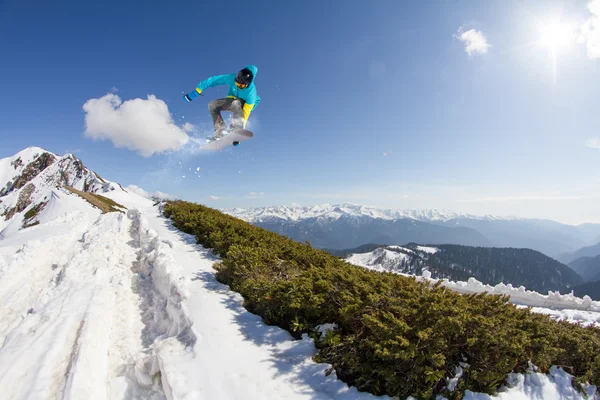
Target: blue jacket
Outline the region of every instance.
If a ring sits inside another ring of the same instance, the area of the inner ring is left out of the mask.
[[[260,97],[258,96],[256,87],[254,82],[258,71],[257,67],[253,65],[248,65],[247,68],[253,73],[254,77],[250,85],[244,89],[239,89],[235,84],[235,80],[237,73],[214,76],[200,82],[195,90],[197,94],[201,94],[205,89],[222,85],[229,85],[228,97],[233,97],[241,99],[245,101],[243,108],[244,123],[244,127],[251,112],[260,102]]]

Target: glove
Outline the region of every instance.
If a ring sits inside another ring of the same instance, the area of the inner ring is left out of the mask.
[[[190,102],[199,95],[201,95],[201,90],[198,88],[197,87],[194,91],[185,95],[184,94],[184,99],[188,102]]]

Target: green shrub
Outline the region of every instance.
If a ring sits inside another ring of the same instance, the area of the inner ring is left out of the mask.
[[[263,317],[266,323],[282,327],[298,338],[305,332],[314,337],[319,350],[315,360],[330,363],[339,378],[363,391],[402,397],[432,398],[439,394],[461,400],[466,390],[493,394],[511,372],[527,372],[530,362],[546,373],[552,365],[559,365],[575,376],[574,383],[588,382],[600,386],[600,329],[553,321],[549,316],[533,313],[510,304],[507,296],[482,294],[461,295],[442,287],[395,274],[374,272],[352,265],[321,251],[203,206],[180,201],[166,202],[164,213],[182,231],[195,235],[198,242],[221,256],[221,261],[215,265],[217,279],[243,295],[247,309]],[[447,381],[461,363],[467,365],[454,393],[446,389]],[[315,332],[317,325],[334,322],[338,327],[322,337]]]
[[[30,220],[37,216],[38,213],[46,206],[47,202],[40,202],[29,209],[24,215],[24,219],[26,220]]]

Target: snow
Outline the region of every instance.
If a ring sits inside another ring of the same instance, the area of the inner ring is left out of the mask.
[[[459,380],[463,375],[463,370],[462,366],[457,366],[455,369],[455,373],[453,378],[449,379],[449,381],[447,385],[448,391],[449,389],[452,393],[454,391]]]
[[[471,277],[467,282],[456,282],[443,279],[442,284],[451,289],[460,293],[480,293],[487,292],[491,294],[509,295],[512,303],[538,308],[546,308],[564,310],[568,309],[593,312],[597,319],[600,315],[600,302],[594,301],[588,296],[581,298],[577,297],[572,294],[562,294],[550,291],[545,295],[532,291],[526,290],[524,286],[514,287],[510,284],[501,283],[494,286],[484,284]],[[437,280],[431,279],[435,283]]]
[[[324,375],[330,364],[316,364],[311,358],[316,352],[313,341],[306,335],[300,340],[294,340],[289,333],[277,327],[264,325],[260,317],[245,311],[241,296],[216,280],[212,264],[219,260],[212,252],[196,244],[193,236],[178,231],[159,212],[153,202],[134,193],[116,190],[103,194],[128,208],[127,212],[102,214],[80,197],[50,184],[43,193],[49,203],[38,215],[39,225],[23,229],[4,229],[0,242],[0,384],[3,399],[63,398],[68,399],[252,399],[370,399],[376,396],[360,392],[337,379],[335,373]],[[477,393],[467,393],[466,399],[536,399],[584,399],[571,388],[568,374],[555,367],[551,374],[511,375],[511,387],[492,397]],[[553,295],[549,304],[581,305],[580,309],[538,309],[560,319],[598,322],[597,304]],[[453,284],[463,289],[481,290],[481,285],[471,282]],[[380,255],[387,257],[407,257],[403,253],[387,250]],[[335,328],[334,323],[320,326],[322,333]],[[525,298],[537,299],[538,294],[520,293]],[[599,398],[589,386],[590,395]]]
[[[593,325],[600,326],[600,313],[592,311],[585,311],[573,309],[567,309],[536,307],[531,307],[532,312],[546,314],[557,320],[565,320],[574,323],[579,323],[584,326]]]
[[[336,329],[337,328],[337,324],[329,323],[325,324],[322,324],[317,326],[317,329],[320,334],[321,334],[320,337],[324,337],[327,333],[327,331],[332,331]]]
[[[432,247],[420,246],[416,246],[417,250],[427,253],[432,254],[438,253],[439,249]]]
[[[345,260],[349,263],[382,272],[383,271],[390,271],[399,265],[400,265],[403,260],[410,261],[410,256],[400,252],[389,250],[392,247],[397,250],[405,250],[397,246],[390,246],[386,248],[382,247],[376,249],[372,252],[366,253],[359,253],[353,254]]]
[[[561,369],[556,367],[551,367],[549,375],[532,372],[526,375],[522,374],[511,374],[508,379],[511,387],[505,387],[495,396],[467,391],[464,400],[489,400],[493,399],[504,400],[566,400],[585,399],[584,395],[577,392],[571,384],[572,376]],[[600,398],[594,386],[590,386],[586,388],[587,398],[592,400]]]

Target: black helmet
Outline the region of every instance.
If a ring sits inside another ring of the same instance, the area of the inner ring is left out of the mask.
[[[250,85],[254,76],[253,75],[251,71],[247,68],[245,68],[240,71],[237,74],[235,81],[238,85],[238,87],[240,87],[244,88]]]

